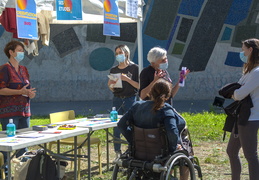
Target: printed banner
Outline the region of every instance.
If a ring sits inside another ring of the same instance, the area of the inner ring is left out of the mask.
[[[138,16],[137,17],[138,13],[137,14],[138,10],[138,0],[127,0],[126,3],[126,15],[133,18],[137,18]]]
[[[120,36],[120,26],[119,22],[118,5],[118,1],[116,0],[104,0],[103,4],[104,8],[104,18],[103,33],[104,35],[113,36]]]
[[[56,4],[57,20],[82,20],[82,7],[81,0],[56,0]]]
[[[34,0],[16,0],[16,18],[17,24],[18,38],[20,38],[38,40],[38,29],[36,11],[36,4]]]

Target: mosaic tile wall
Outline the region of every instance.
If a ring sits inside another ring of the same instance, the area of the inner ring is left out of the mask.
[[[183,65],[192,70],[187,79],[185,87],[180,89],[175,99],[181,100],[198,99],[213,99],[220,87],[227,83],[233,82],[238,80],[241,74],[243,64],[239,57],[239,53],[241,50],[241,41],[253,37],[259,37],[258,25],[259,21],[259,2],[255,0],[177,0],[145,0],[143,30],[143,50],[144,68],[150,64],[146,59],[147,53],[153,46],[159,46],[165,48],[168,52],[169,66],[168,70],[174,82],[178,81],[179,71]],[[131,50],[131,59],[138,64],[137,24],[133,23],[128,24],[121,24],[121,36],[117,37],[103,36],[103,24],[75,25],[51,25],[51,30],[50,47],[42,46],[39,40],[39,56],[28,55],[22,63],[28,67],[31,77],[33,85],[37,88],[38,95],[35,101],[43,102],[46,101],[74,101],[97,100],[111,100],[112,94],[107,87],[107,75],[111,67],[118,64],[114,61],[114,48],[120,44],[127,44]],[[0,25],[0,49],[3,49],[5,44],[12,38],[11,34],[7,32]],[[7,59],[3,52],[0,56],[0,63],[3,64]]]

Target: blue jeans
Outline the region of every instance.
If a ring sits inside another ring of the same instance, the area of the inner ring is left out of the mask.
[[[123,115],[124,114],[129,110],[132,105],[136,100],[136,96],[126,97],[128,98],[123,98],[115,97],[114,95],[113,100],[113,107],[116,107],[116,111],[117,110],[119,115]],[[116,126],[113,130],[114,141],[116,141],[120,140],[120,137],[121,133],[117,127]],[[115,152],[117,151],[121,151],[121,143],[114,143],[114,148]]]
[[[13,123],[16,125],[16,129],[19,129],[26,128],[30,127],[30,117],[17,116],[13,116],[13,117],[4,118],[0,118],[0,121],[2,126],[2,130],[4,130],[5,132],[7,124],[9,123],[9,119],[13,119]],[[25,148],[18,150],[18,151],[16,155],[16,157],[18,157],[24,154],[27,150],[27,148]],[[6,162],[7,158],[7,154],[6,152],[2,152],[4,156],[4,162]]]

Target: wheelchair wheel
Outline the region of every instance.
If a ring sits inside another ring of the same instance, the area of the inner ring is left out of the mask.
[[[162,172],[160,178],[162,180],[180,179],[180,171],[186,171],[186,173],[182,173],[183,176],[188,176],[188,179],[192,180],[196,180],[195,171],[192,161],[183,153],[175,153],[177,154],[172,155],[165,165],[167,167],[167,171]]]

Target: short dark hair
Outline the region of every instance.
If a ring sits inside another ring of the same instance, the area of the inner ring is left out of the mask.
[[[23,43],[22,43],[19,41],[13,40],[8,43],[6,45],[4,49],[4,52],[9,59],[10,57],[9,49],[10,50],[15,51],[16,47],[19,46],[21,46],[24,50],[24,46]]]

